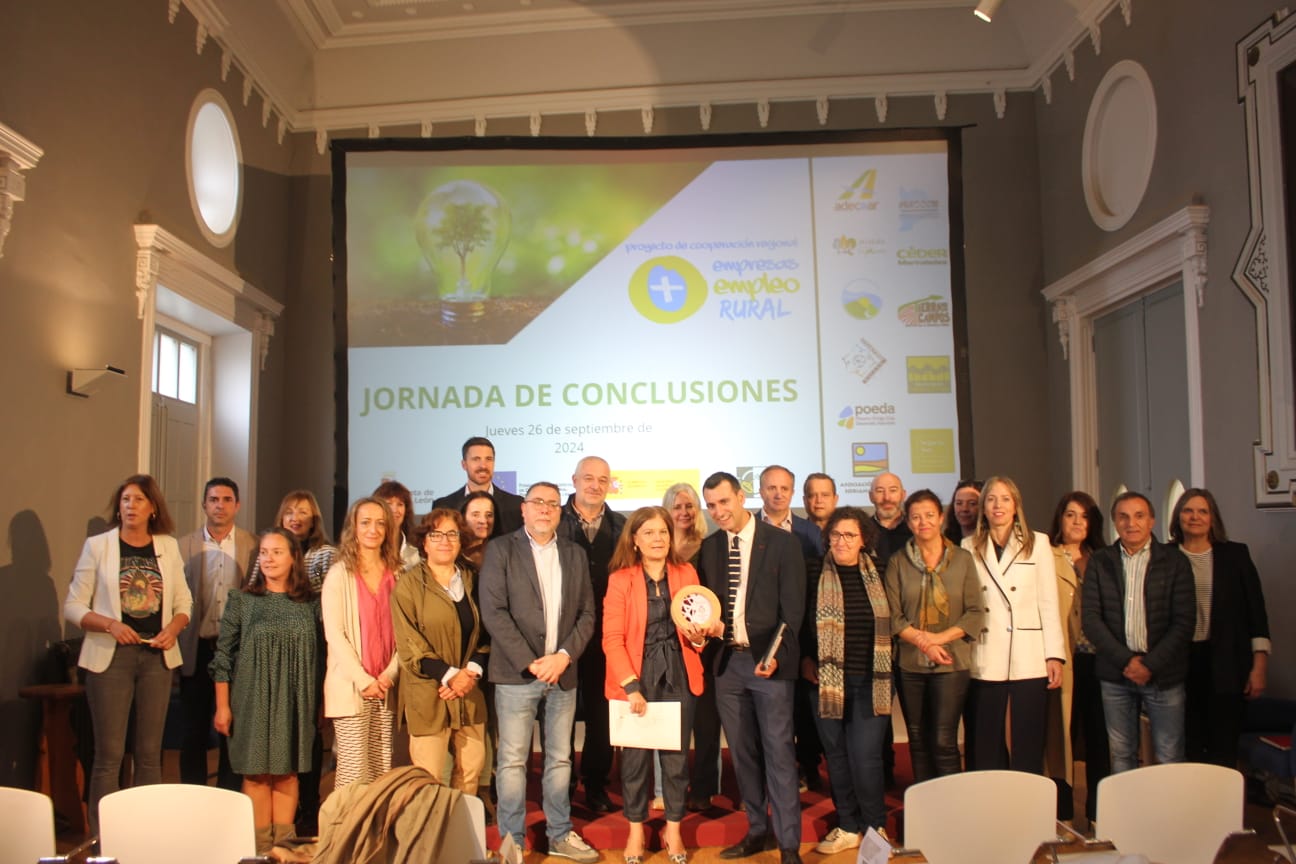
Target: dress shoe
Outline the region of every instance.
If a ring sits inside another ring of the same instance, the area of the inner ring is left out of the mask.
[[[780,864],[803,864],[798,848],[780,849]]]
[[[712,806],[710,796],[706,796],[693,794],[689,794],[686,799],[686,809],[691,812],[702,812],[708,810]]]
[[[734,859],[746,857],[762,852],[769,848],[767,835],[752,835],[748,834],[737,844],[722,849],[719,853],[719,857],[723,859]]]
[[[586,788],[585,800],[588,807],[592,812],[599,813],[609,813],[616,808],[604,790],[593,790]]]

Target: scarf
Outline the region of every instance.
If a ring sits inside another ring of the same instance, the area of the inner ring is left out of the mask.
[[[905,550],[911,563],[922,573],[921,594],[919,609],[919,630],[937,632],[944,629],[949,616],[949,601],[948,594],[941,575],[947,568],[951,559],[952,542],[945,537],[942,556],[935,568],[928,568],[915,541],[911,539],[906,543]]]
[[[818,644],[819,704],[821,718],[839,719],[843,717],[845,698],[845,644],[846,626],[842,583],[832,556],[828,554],[824,561],[818,588],[815,615]],[[884,587],[870,556],[860,555],[860,574],[866,588],[874,616],[874,638],[872,688],[874,715],[890,715],[892,700],[892,648],[890,614]]]

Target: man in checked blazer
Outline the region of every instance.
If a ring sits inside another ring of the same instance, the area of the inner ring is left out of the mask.
[[[519,862],[524,844],[527,763],[530,756],[533,724],[543,703],[545,748],[542,795],[550,854],[589,864],[600,857],[572,827],[570,812],[571,736],[576,706],[577,662],[594,632],[595,609],[586,554],[579,546],[557,533],[562,511],[560,493],[555,483],[532,483],[522,504],[523,527],[487,544],[479,582],[481,618],[492,638],[488,678],[494,685],[499,738],[496,774],[497,818],[501,836],[501,858],[507,864]]]
[[[775,833],[783,864],[800,864],[801,818],[793,724],[794,687],[799,665],[798,635],[805,610],[805,566],[799,540],[791,533],[772,526],[748,513],[740,483],[734,475],[718,471],[703,483],[703,497],[712,520],[720,528],[703,541],[700,556],[701,581],[720,598],[726,627],[722,643],[714,657],[717,706],[730,750],[749,826],[746,838],[719,853],[723,859],[739,858],[757,854],[770,846],[768,807],[772,808]],[[760,664],[781,623],[787,625],[780,646],[768,667]],[[731,602],[730,549],[736,549],[737,589]]]

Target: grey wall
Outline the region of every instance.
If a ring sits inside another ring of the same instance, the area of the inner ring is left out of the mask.
[[[1181,0],[1175,3],[1135,3],[1131,27],[1114,13],[1103,24],[1100,56],[1085,42],[1076,52],[1076,81],[1069,82],[1063,69],[1053,73],[1053,105],[1036,98],[1044,283],[1056,280],[1192,202],[1209,204],[1209,277],[1199,322],[1203,379],[1206,484],[1216,495],[1232,539],[1249,543],[1263,582],[1275,644],[1270,670],[1271,690],[1289,696],[1296,694],[1296,670],[1282,660],[1293,656],[1282,635],[1296,627],[1296,593],[1288,576],[1290,537],[1296,528],[1296,514],[1289,510],[1258,510],[1253,503],[1251,446],[1258,437],[1258,380],[1254,310],[1230,278],[1250,223],[1243,106],[1237,100],[1235,44],[1272,14],[1275,4],[1248,0],[1220,3],[1209,0]],[[1081,183],[1080,157],[1086,113],[1099,81],[1111,66],[1122,59],[1134,59],[1146,68],[1156,94],[1158,131],[1156,159],[1146,195],[1129,225],[1110,234],[1097,228],[1087,215]],[[1069,442],[1068,372],[1056,339],[1050,335],[1047,355],[1051,441]],[[1070,487],[1069,451],[1058,445],[1051,457],[1054,498]]]
[[[244,109],[239,75],[220,82],[219,53],[211,43],[201,57],[195,51],[192,20],[168,24],[165,3],[103,3],[79,0],[61,4],[9,3],[5,10],[5,46],[0,56],[0,120],[44,149],[44,156],[27,177],[27,199],[17,205],[0,263],[0,383],[7,410],[0,435],[0,525],[5,526],[9,563],[0,566],[0,635],[0,785],[29,785],[33,776],[37,706],[18,699],[17,688],[41,678],[46,641],[60,637],[62,599],[90,521],[103,516],[115,485],[136,469],[143,327],[136,313],[134,223],[154,221],[279,300],[287,289],[290,148],[261,126],[258,101]],[[206,243],[196,225],[186,190],[184,134],[192,101],[206,87],[218,88],[235,113],[244,156],[246,193],[241,230],[233,245],[221,251]],[[88,400],[65,394],[65,370],[107,363],[126,369],[128,380],[110,383]],[[262,400],[262,432],[278,433],[278,401]],[[272,343],[270,368],[282,367],[283,346]],[[262,459],[274,463],[277,439]]]

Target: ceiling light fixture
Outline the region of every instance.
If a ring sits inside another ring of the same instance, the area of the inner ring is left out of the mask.
[[[987,23],[991,22],[994,15],[1002,4],[1002,0],[980,0],[974,11],[975,16]]]

